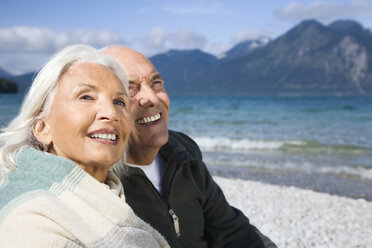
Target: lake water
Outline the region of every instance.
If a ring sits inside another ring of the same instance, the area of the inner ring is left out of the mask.
[[[171,96],[171,108],[169,124],[170,129],[181,131],[191,136],[198,144],[202,150],[205,162],[213,174],[265,181],[272,183],[298,186],[326,192],[356,197],[361,197],[372,200],[372,97],[262,97],[202,96]],[[2,94],[0,98],[0,126],[4,126],[16,115],[22,100],[23,95],[8,95]]]
[[[264,181],[270,183],[307,188],[314,190],[357,198],[372,200],[372,97],[223,97],[211,96],[205,97],[171,97],[171,110],[169,128],[187,133],[199,144],[203,152],[204,160],[210,169],[212,174]]]

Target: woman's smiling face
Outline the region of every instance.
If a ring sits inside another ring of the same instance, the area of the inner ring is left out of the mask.
[[[49,144],[49,152],[66,158],[71,160],[77,164],[91,175],[90,171],[106,170],[115,163],[120,160],[124,153],[133,123],[129,110],[129,98],[123,85],[113,72],[107,68],[101,65],[89,63],[73,64],[66,72],[64,72],[58,83],[50,112],[39,129],[42,130],[43,143]]]

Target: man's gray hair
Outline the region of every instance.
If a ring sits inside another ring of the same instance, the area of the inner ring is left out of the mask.
[[[122,83],[128,96],[128,79],[123,69],[117,61],[112,57],[99,52],[98,50],[92,47],[84,45],[73,45],[67,47],[56,53],[52,59],[46,64],[39,71],[25,97],[18,115],[10,122],[8,126],[2,129],[0,135],[0,143],[2,146],[0,149],[0,184],[3,179],[5,173],[15,170],[16,166],[15,155],[20,151],[23,146],[28,145],[42,151],[46,151],[46,147],[37,140],[33,134],[33,128],[36,122],[44,118],[49,114],[58,83],[61,77],[73,64],[84,63],[89,63],[98,64],[104,66],[113,72]]]

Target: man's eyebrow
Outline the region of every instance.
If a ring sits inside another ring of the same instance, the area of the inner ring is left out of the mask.
[[[161,74],[157,73],[153,74],[153,75],[149,77],[148,82],[151,82],[158,79],[163,80]],[[139,82],[139,80],[129,80],[128,83],[131,84],[138,84]]]
[[[162,81],[162,77],[161,74],[157,73],[153,75],[151,79],[151,81],[158,79],[161,79]]]

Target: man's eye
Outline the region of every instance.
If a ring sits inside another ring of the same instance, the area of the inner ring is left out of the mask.
[[[135,96],[138,90],[138,87],[134,85],[131,85],[128,87],[129,91],[129,96],[131,97]]]
[[[152,84],[152,88],[156,89],[160,89],[163,88],[163,82],[159,80],[158,81],[154,81]]]

